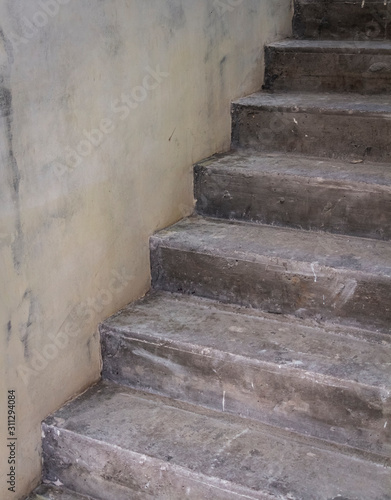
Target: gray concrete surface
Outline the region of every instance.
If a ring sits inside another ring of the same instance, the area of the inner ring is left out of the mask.
[[[299,38],[365,40],[382,40],[391,38],[391,4],[382,0],[340,0],[294,0],[295,8],[293,23],[294,35]]]
[[[353,163],[295,155],[277,154],[265,154],[245,150],[212,157],[197,164],[194,168],[196,208],[198,213],[207,216],[231,219],[239,219],[264,223],[305,229],[320,230],[349,235],[389,240],[391,236],[391,169],[389,164]]]
[[[375,0],[296,0],[293,26],[296,37],[332,38],[326,41],[290,40],[271,44],[267,50],[266,86],[273,90],[237,100],[232,106],[233,123],[232,144],[238,151],[210,158],[195,167],[197,211],[214,219],[194,216],[155,234],[150,241],[153,290],[100,325],[104,380],[43,422],[44,479],[54,484],[101,500],[160,499],[369,500],[391,500],[391,241],[391,119],[389,76],[390,42],[372,40],[389,37],[388,6]]]
[[[391,370],[389,363],[391,356],[391,338],[358,330],[343,330],[293,318],[265,314],[255,310],[182,295],[154,292],[106,321],[100,326],[104,378],[138,389],[254,419],[357,449],[382,462],[391,460],[391,438],[389,422],[391,414]]]
[[[359,499],[363,491],[367,491],[366,500],[390,500],[390,468],[339,453],[326,446],[313,446],[307,439],[251,421],[150,395],[104,382],[94,387],[51,417],[43,424],[45,464],[49,478],[54,481],[60,481],[70,488],[95,496],[98,500],[161,499],[167,500],[200,499],[275,499],[314,500],[327,500],[340,498]]]
[[[232,141],[233,148],[248,147],[261,151],[277,151],[335,158],[360,160],[364,159],[387,162],[391,160],[391,98],[387,95],[376,95],[309,93],[294,92],[286,93],[275,93],[259,92],[236,101],[232,104],[232,118],[233,122]]]
[[[183,221],[151,237],[152,280],[155,288],[204,296],[222,301],[260,308],[268,312],[316,317],[323,320],[330,319],[352,325],[359,325],[390,333],[391,307],[391,259],[390,246],[388,242],[267,226],[241,222],[228,222],[217,219],[212,220],[195,217]]]
[[[387,93],[391,92],[391,41],[384,41],[380,42],[305,40],[286,40],[267,45],[265,57],[266,62],[264,88],[270,90],[276,90],[328,92]]]
[[[97,500],[89,496],[80,495],[67,489],[56,487],[50,485],[42,484],[25,500]]]

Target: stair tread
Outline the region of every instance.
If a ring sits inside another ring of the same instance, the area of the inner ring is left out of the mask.
[[[322,500],[343,496],[350,498],[360,498],[363,491],[367,500],[390,499],[390,468],[343,454],[325,446],[315,446],[307,439],[248,420],[151,395],[145,395],[130,389],[105,382],[101,382],[48,418],[43,426],[44,434],[52,432],[54,439],[61,439],[61,435],[75,436],[80,446],[84,439],[90,448],[102,446],[104,457],[109,453],[121,456],[124,461],[130,453],[134,461],[138,458],[139,468],[146,467],[150,460],[157,460],[162,464],[160,471],[174,470],[177,477],[187,477],[215,488],[221,499],[221,489],[227,492],[225,498],[230,498],[229,491],[235,491],[245,498],[282,498],[312,499],[315,491],[317,499]],[[131,477],[122,480],[118,471],[114,481],[124,485],[127,479],[133,488]],[[98,459],[94,457],[91,467],[99,467],[99,473],[104,474]],[[148,477],[145,477],[145,488],[149,487]],[[68,450],[66,462],[72,460]]]
[[[320,272],[322,266],[330,268],[366,273],[386,277],[391,277],[391,243],[383,241],[325,233],[278,227],[245,222],[227,221],[194,216],[183,220],[174,225],[154,235],[151,240],[153,245],[157,244],[180,250],[182,249],[193,252],[208,253],[254,262],[261,262],[262,256],[273,257],[275,261],[275,267],[284,269],[287,261],[310,263],[312,271],[310,275],[316,283],[316,274]]]
[[[353,115],[359,115],[364,114],[367,116],[383,114],[388,119],[391,112],[391,97],[388,95],[369,95],[342,93],[328,93],[276,92],[272,93],[264,92],[256,92],[249,96],[238,99],[233,102],[234,106],[252,107],[259,110],[269,110],[288,111],[294,113],[313,113]]]
[[[167,342],[173,348],[177,345],[192,352],[198,351],[205,355],[205,349],[222,351],[234,359],[246,358],[248,362],[270,365],[281,370],[298,371],[311,377],[318,375],[333,378],[333,383],[343,383],[347,381],[377,387],[391,387],[391,341],[384,335],[374,337],[371,333],[354,329],[321,326],[315,322],[304,321],[288,316],[278,316],[234,305],[223,305],[216,301],[164,292],[153,292],[140,301],[131,304],[102,324],[101,329],[141,340],[161,344]]]
[[[289,51],[312,52],[352,53],[369,54],[386,54],[391,53],[391,40],[379,41],[327,40],[307,40],[287,39],[268,44],[267,47],[279,50]]]
[[[94,500],[92,497],[79,494],[69,490],[48,485],[42,484],[25,500]]]
[[[272,174],[278,176],[282,174],[303,177],[314,178],[321,180],[343,181],[360,184],[369,184],[391,187],[391,169],[389,164],[373,163],[365,161],[360,163],[300,155],[291,154],[265,153],[248,150],[239,150],[209,158],[196,164],[207,168],[214,173],[224,170],[225,173],[235,175],[239,173],[254,175]]]

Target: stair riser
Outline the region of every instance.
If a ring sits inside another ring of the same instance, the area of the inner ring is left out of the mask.
[[[263,108],[233,104],[233,120],[232,143],[234,148],[251,148],[258,151],[269,152],[277,151],[304,154],[323,157],[347,159],[367,159],[373,161],[389,162],[391,158],[391,121],[389,115],[375,114],[326,114],[319,109],[308,112],[297,112],[267,108]]]
[[[391,238],[391,189],[341,182],[322,180],[282,174],[249,175],[245,170],[214,169],[195,166],[195,196],[197,200],[196,209],[199,214],[213,217],[254,221],[273,225],[288,226],[296,228],[322,230],[336,233],[387,240]]]
[[[391,55],[355,54],[346,54],[321,52],[313,53],[301,51],[295,52],[272,48],[266,48],[266,58],[267,64],[265,74],[265,89],[300,91],[335,92],[382,93],[391,93]],[[381,66],[383,70],[376,70]]]
[[[266,256],[258,257],[256,262],[225,257],[193,251],[178,250],[174,248],[160,247],[152,237],[152,282],[155,289],[193,294],[226,302],[259,308],[267,312],[282,314],[295,314],[301,317],[320,317],[325,320],[336,320],[344,324],[375,328],[386,333],[390,333],[391,316],[391,278],[350,271],[341,271],[308,263],[289,261]]]
[[[44,466],[43,478],[53,481],[60,480],[65,486],[84,494],[93,496],[98,500],[134,500],[167,499],[174,500],[212,498],[218,500],[240,500],[244,498],[263,500],[274,500],[269,495],[258,492],[252,492],[245,488],[198,474],[171,464],[167,461],[160,460],[137,453],[128,451],[86,438],[68,431],[58,431],[43,424],[44,437],[43,444]],[[107,425],[111,424],[108,418]]]
[[[292,369],[282,361],[280,366],[274,366],[213,350],[172,343],[168,347],[160,343],[123,335],[103,328],[101,332],[103,360],[103,377],[107,379],[136,389],[235,414],[299,432],[365,450],[379,451],[380,456],[387,452],[391,458],[391,445],[387,451],[385,446],[380,450],[377,443],[385,443],[391,436],[384,424],[391,409],[387,407],[379,390],[324,377],[319,375],[316,381],[298,370]],[[330,426],[335,429],[330,433]]]
[[[295,0],[295,12],[293,22],[294,36],[298,38],[327,39],[374,40],[391,39],[391,5],[385,6],[383,1],[366,0],[364,7],[361,0],[351,1],[336,1],[326,2],[322,0],[309,1]]]

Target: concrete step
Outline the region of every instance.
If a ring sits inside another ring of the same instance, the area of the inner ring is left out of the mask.
[[[371,95],[324,93],[274,93],[260,92],[233,102],[232,108],[232,148],[247,147],[262,151],[273,151],[290,152],[316,156],[358,160],[363,159],[386,162],[391,162],[391,98],[387,95]]]
[[[391,41],[339,41],[317,40],[286,40],[270,44],[265,48],[266,64],[264,89],[271,90],[311,91],[326,92],[387,93],[391,92]]]
[[[226,222],[195,217],[185,220],[151,237],[152,284],[156,289],[193,294],[222,301],[259,308],[268,312],[316,317],[322,320],[332,320],[391,333],[391,243],[382,241],[290,229],[240,222]]]
[[[235,414],[356,449],[380,461],[391,460],[391,399],[391,337],[358,330],[320,327],[317,323],[262,313],[256,310],[221,304],[214,301],[164,292],[153,292],[107,320],[100,326],[104,378],[136,389]]]
[[[50,485],[42,484],[25,500],[96,500],[89,496],[80,495],[72,491],[65,489],[56,487]]]
[[[391,39],[391,2],[387,0],[303,0],[295,0],[295,6],[293,24],[294,35],[299,38],[369,40],[376,40]]]
[[[324,230],[336,233],[387,240],[391,239],[391,165],[365,162],[357,164],[296,155],[258,153],[244,150],[212,157],[194,166],[196,208],[198,213],[212,217],[247,220],[268,224],[306,229]]]
[[[320,500],[347,498],[373,500],[390,499],[391,468],[339,452],[332,447],[313,445],[310,440],[245,419],[138,392],[108,383],[100,383],[57,412],[43,424],[44,476],[52,481],[57,481],[102,500],[156,499],[179,500],[186,498],[197,500],[204,499],[222,500],[237,499],[283,499]]]

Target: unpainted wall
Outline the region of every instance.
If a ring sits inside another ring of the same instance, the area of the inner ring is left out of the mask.
[[[230,100],[259,89],[263,78],[263,44],[290,34],[291,6],[288,0],[0,0],[0,197],[1,321],[0,492],[1,499],[22,498],[40,479],[40,421],[49,413],[99,378],[100,366],[97,323],[148,290],[150,284],[148,238],[153,232],[174,222],[193,211],[191,164],[207,156],[230,147]],[[17,437],[16,492],[8,491],[9,458],[7,419],[7,390],[16,390]]]

